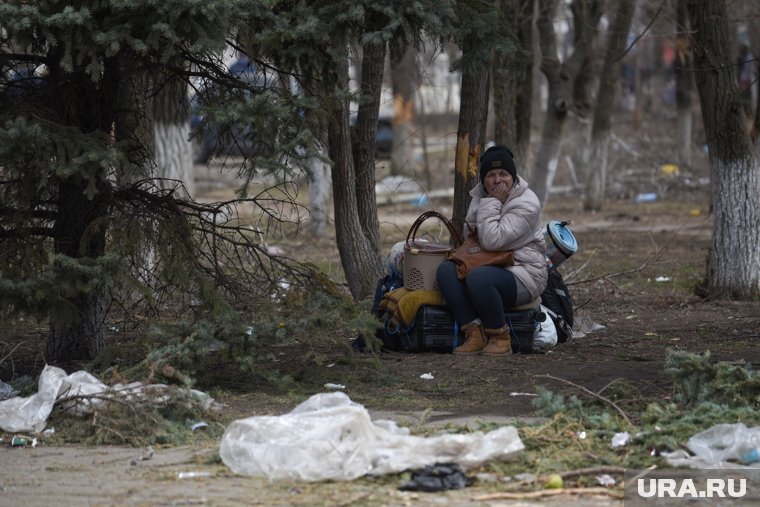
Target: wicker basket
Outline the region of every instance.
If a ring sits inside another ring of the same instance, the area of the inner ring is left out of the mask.
[[[444,216],[434,211],[429,211],[422,214],[413,224],[408,233],[404,248],[403,275],[405,289],[413,290],[438,290],[438,285],[436,279],[436,272],[439,264],[448,258],[453,249],[461,243],[461,238],[451,222]],[[448,229],[450,236],[450,244],[427,241],[416,238],[416,233],[423,222],[431,217],[438,218]]]

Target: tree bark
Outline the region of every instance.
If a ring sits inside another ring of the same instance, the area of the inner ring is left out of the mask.
[[[309,206],[310,210],[308,231],[311,236],[318,238],[323,236],[327,222],[328,214],[327,206],[330,187],[330,175],[329,166],[319,158],[315,157],[311,157],[308,161],[310,176],[309,187],[308,191],[309,195]],[[321,149],[320,153],[326,155]]]
[[[501,4],[501,10],[517,37],[521,47],[521,52],[503,53],[495,57],[493,68],[494,142],[511,147],[520,170],[527,167],[531,129],[532,101],[533,36],[532,31],[535,0],[504,0]]]
[[[557,168],[560,142],[565,121],[569,112],[572,95],[572,86],[587,54],[601,13],[599,3],[595,0],[589,1],[588,17],[581,25],[584,29],[572,53],[565,62],[561,63],[558,55],[553,22],[558,0],[539,0],[539,11],[537,19],[539,38],[542,53],[541,70],[547,78],[549,91],[546,116],[542,129],[542,134],[531,185],[543,206],[547,204],[548,196]]]
[[[455,159],[455,185],[452,222],[460,231],[463,226],[470,199],[469,192],[479,181],[478,160],[484,143],[490,83],[489,62],[478,56],[483,50],[480,42],[470,37],[463,42],[461,98]]]
[[[699,95],[708,147],[711,172],[711,185],[714,211],[713,240],[708,262],[707,289],[711,298],[749,300],[760,299],[760,206],[760,159],[757,146],[753,145],[750,135],[748,118],[742,105],[731,57],[726,2],[713,0],[688,0],[687,7],[693,32],[695,81]]]
[[[692,110],[694,82],[692,73],[693,59],[689,45],[689,27],[686,0],[678,0],[677,9],[676,32],[677,30],[675,71],[676,93],[677,121],[676,127],[677,159],[681,166],[690,167],[692,163]]]
[[[355,300],[360,300],[372,294],[381,275],[379,256],[371,241],[365,234],[359,219],[356,189],[348,111],[346,101],[341,98],[336,101],[331,117],[331,123],[328,133],[328,154],[333,163],[332,173],[333,181],[333,197],[335,218],[336,240],[342,264],[350,292]],[[348,95],[348,68],[347,56],[345,61],[334,63],[323,72],[327,91],[332,95],[337,93],[340,97]]]
[[[605,194],[608,159],[608,148],[611,129],[611,118],[613,105],[617,94],[620,73],[619,58],[625,49],[629,30],[636,4],[636,0],[619,0],[616,4],[616,14],[608,32],[606,53],[599,84],[594,112],[588,161],[586,165],[589,169],[584,200],[584,209],[591,211],[597,211],[602,209]]]
[[[379,254],[380,249],[379,225],[375,189],[375,138],[377,129],[386,49],[385,44],[364,43],[363,48],[363,54],[361,71],[360,94],[360,101],[352,142],[356,174],[356,193],[359,221],[365,236],[370,242],[371,247]]]
[[[413,172],[414,166],[414,145],[413,141],[415,112],[415,93],[419,84],[416,52],[413,47],[405,47],[401,41],[391,45],[391,76],[394,111],[392,125],[393,138],[391,156],[391,174],[396,175]]]
[[[160,87],[154,99],[153,104],[154,133],[156,166],[158,176],[163,178],[181,181],[189,196],[193,196],[194,188],[193,162],[191,146],[188,140],[190,132],[190,125],[188,119],[188,109],[187,86],[184,80],[174,79],[164,83],[156,83]]]

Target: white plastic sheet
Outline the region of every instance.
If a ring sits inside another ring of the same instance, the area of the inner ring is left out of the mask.
[[[167,386],[162,384],[144,385],[138,382],[125,385],[119,384],[109,387],[88,372],[81,370],[68,375],[60,368],[48,365],[43,369],[38,382],[38,392],[26,398],[16,397],[0,402],[0,429],[9,432],[40,432],[45,428],[47,420],[55,404],[63,398],[79,397],[67,402],[65,406],[66,413],[70,415],[82,415],[90,412],[91,407],[103,402],[102,397],[118,396],[123,400],[142,399],[149,395],[154,402],[160,403],[168,401]],[[202,404],[203,408],[208,409],[214,400],[200,391],[190,390],[189,392]]]
[[[492,459],[508,459],[525,448],[513,426],[499,428],[488,433],[446,434],[430,437],[411,436],[407,428],[400,428],[392,421],[372,421],[366,409],[353,401],[343,392],[334,392],[314,395],[287,414],[280,416],[257,416],[235,421],[228,426],[221,440],[220,455],[224,463],[235,473],[256,476],[265,476],[271,479],[295,479],[308,481],[331,480],[350,480],[367,474],[376,475],[398,472],[440,462],[455,462],[466,468],[475,466]]]
[[[691,437],[687,442],[687,446],[695,455],[690,455],[684,450],[678,450],[664,455],[669,463],[673,466],[701,469],[727,469],[760,468],[760,463],[753,458],[749,464],[745,458],[760,448],[760,426],[749,428],[741,422],[732,424],[718,424]]]

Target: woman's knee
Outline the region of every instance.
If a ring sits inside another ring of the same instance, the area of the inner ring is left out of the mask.
[[[436,273],[436,277],[439,281],[452,278],[456,278],[456,266],[454,262],[449,261],[445,261],[440,264],[437,268]]]

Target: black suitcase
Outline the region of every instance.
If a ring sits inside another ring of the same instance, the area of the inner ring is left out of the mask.
[[[446,306],[422,305],[418,311],[411,329],[407,332],[402,331],[391,333],[384,329],[378,332],[378,337],[382,339],[385,349],[394,351],[451,353],[458,346],[464,342],[464,336],[455,321],[453,316]],[[532,353],[533,336],[537,325],[543,314],[534,310],[514,312],[506,312],[505,317],[510,329],[512,353]]]
[[[444,306],[424,305],[419,308],[412,326],[407,332],[402,331],[392,332],[384,328],[378,332],[378,337],[382,339],[384,348],[391,351],[422,352],[434,352],[449,353],[453,352],[454,348],[463,342],[463,335],[457,329],[452,313]]]

